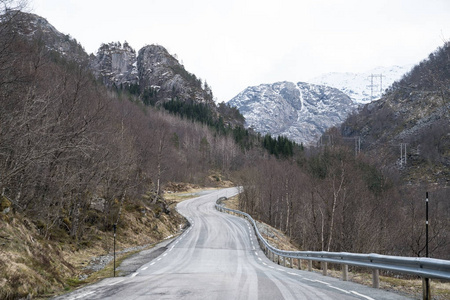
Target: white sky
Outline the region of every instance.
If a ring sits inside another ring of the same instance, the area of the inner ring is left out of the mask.
[[[29,0],[29,11],[44,17],[62,33],[69,34],[84,46],[87,53],[95,53],[101,44],[114,41],[127,42],[137,51],[146,44],[158,44],[164,46],[172,54],[176,54],[187,70],[208,83],[219,101],[228,101],[248,86],[287,80],[295,82],[304,81],[327,72],[364,72],[378,66],[415,64],[428,57],[430,53],[450,39],[450,0],[219,0]]]

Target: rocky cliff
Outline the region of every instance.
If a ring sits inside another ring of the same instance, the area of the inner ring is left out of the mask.
[[[162,46],[158,45],[148,45],[140,49],[137,54],[133,48],[132,49],[126,41],[124,44],[114,43],[102,44],[97,53],[92,59],[90,64],[94,73],[102,82],[108,86],[114,86],[121,89],[132,87],[135,94],[138,94],[142,100],[147,105],[157,105],[163,102],[173,99],[209,104],[213,107],[214,103],[211,89],[193,74],[186,71],[183,65]]]
[[[198,103],[205,103],[215,107],[211,89],[193,74],[189,73],[179,62],[174,56],[170,55],[166,49],[159,45],[148,45],[139,50],[137,60],[137,64],[139,79],[139,86],[144,98],[151,97],[151,102],[168,101],[166,100],[176,99],[184,101],[194,101]]]
[[[119,88],[125,86],[129,86],[133,84],[137,84],[139,79],[138,75],[136,53],[134,49],[130,47],[126,41],[123,45],[119,42],[113,42],[106,44],[102,44],[98,51],[96,56],[92,60],[90,65],[96,77],[101,78],[104,84],[108,86],[115,86]]]
[[[342,122],[350,112],[352,112],[357,106],[347,95],[336,89],[330,87],[299,82],[297,84],[290,82],[278,82],[271,84],[264,84],[257,86],[249,87],[228,102],[232,106],[237,107],[244,116],[246,120],[246,127],[254,128],[254,130],[263,134],[269,133],[274,136],[283,135],[298,143],[302,143],[306,145],[314,143],[326,129]]]

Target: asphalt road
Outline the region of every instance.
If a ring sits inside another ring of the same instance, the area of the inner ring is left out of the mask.
[[[372,299],[408,299],[397,294],[356,284],[351,282],[345,282],[313,272],[296,270],[279,266],[267,259],[259,248],[253,230],[248,222],[240,218],[216,211],[214,207],[215,201],[222,196],[229,197],[237,193],[237,189],[232,188],[211,192],[178,204],[178,209],[192,224],[182,235],[164,247],[167,249],[158,256],[140,267],[133,273],[127,276],[106,279],[98,283],[59,297],[57,299],[206,299]]]

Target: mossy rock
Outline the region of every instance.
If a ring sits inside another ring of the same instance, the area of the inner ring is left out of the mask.
[[[8,210],[11,208],[12,204],[6,197],[2,196],[0,198],[0,212],[2,212],[6,210],[10,211]]]

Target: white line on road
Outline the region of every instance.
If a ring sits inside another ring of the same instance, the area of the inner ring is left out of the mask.
[[[345,293],[350,294],[350,292],[346,290],[340,288],[330,285],[329,286],[329,287],[340,291]]]
[[[145,270],[149,267],[147,266],[143,268],[140,270]]]
[[[327,285],[331,285],[329,283],[318,280],[315,280],[313,281],[317,282]]]
[[[109,286],[112,286],[119,283],[124,281],[124,279],[117,281],[113,283],[109,284]]]
[[[139,272],[136,272],[134,273],[130,276],[132,278],[139,274]]]
[[[73,298],[72,298],[73,300],[83,298],[89,295],[94,293],[94,291],[89,291],[91,292],[87,292]]]
[[[351,293],[352,293],[359,296],[369,300],[374,300],[374,299],[370,297],[359,293],[354,291],[351,291]]]

